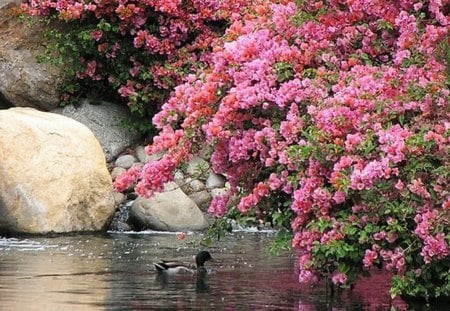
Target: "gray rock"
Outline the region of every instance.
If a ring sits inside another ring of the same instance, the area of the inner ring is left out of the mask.
[[[183,173],[179,170],[176,170],[174,174],[174,180],[177,184],[179,187],[183,187],[186,183],[185,181],[185,177]]]
[[[217,196],[226,194],[229,190],[228,188],[213,188],[215,189],[211,189],[210,193],[213,198]]]
[[[115,204],[117,206],[124,204],[126,201],[126,195],[122,193],[116,192],[113,193]]]
[[[137,159],[132,155],[128,154],[127,155],[123,155],[118,157],[115,162],[115,165],[122,168],[127,169],[131,167],[136,163],[137,163]]]
[[[111,172],[110,174],[112,179],[114,180],[120,175],[124,173],[127,170],[121,167],[114,167]]]
[[[160,152],[150,155],[148,155],[145,151],[145,147],[143,146],[139,146],[135,148],[136,155],[138,160],[143,163],[146,163],[153,160],[160,160],[164,154],[164,152]]]
[[[208,189],[219,188],[223,188],[225,185],[226,180],[225,179],[222,175],[219,175],[211,171],[210,170],[208,177],[206,181],[206,188]]]
[[[207,188],[206,187],[205,185],[202,181],[198,180],[195,180],[194,178],[189,184],[192,193],[193,192],[198,192],[203,190]]]
[[[72,118],[84,124],[93,131],[100,143],[105,153],[108,162],[112,160],[126,149],[138,142],[140,138],[140,134],[136,132],[131,132],[122,126],[121,120],[129,115],[129,111],[125,106],[112,103],[104,102],[104,101],[97,105],[90,104],[88,100],[83,100],[79,107],[68,106],[54,110],[53,112]]]
[[[205,208],[208,206],[212,198],[211,194],[206,190],[202,190],[202,191],[191,193],[189,196],[189,198],[193,200],[199,207],[204,209]]]
[[[176,180],[176,181],[178,185],[182,190],[184,192],[189,195],[190,194],[194,192],[197,192],[206,189],[205,185],[202,181],[195,179],[190,178],[192,177],[188,177],[183,180]]]
[[[207,219],[195,203],[179,188],[177,184],[173,182],[166,183],[165,191],[157,194],[149,200],[139,196],[133,203],[130,209],[130,222],[139,229],[149,229],[165,231],[190,231],[203,230],[208,227]]]
[[[40,24],[28,25],[19,21],[18,17],[13,12],[14,9],[18,9],[22,1],[17,0],[3,1],[0,1],[0,92],[6,101],[13,106],[30,107],[48,111],[58,107],[60,102],[58,93],[56,88],[60,79],[61,73],[58,69],[46,63],[38,63],[36,57],[43,52],[43,34],[44,26]]]
[[[136,156],[139,161],[143,163],[147,163],[148,162],[150,158],[148,154],[145,151],[145,147],[140,145],[135,148]]]

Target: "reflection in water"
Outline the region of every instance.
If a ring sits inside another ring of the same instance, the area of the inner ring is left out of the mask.
[[[392,303],[387,292],[388,285],[386,278],[375,278],[356,287],[354,291],[348,291],[331,299],[320,284],[313,287],[299,285],[294,270],[295,258],[287,254],[280,257],[271,257],[266,248],[273,238],[268,234],[237,233],[223,241],[218,242],[210,249],[215,261],[207,263],[211,273],[203,273],[168,276],[154,272],[153,262],[168,257],[190,263],[197,252],[188,242],[199,237],[189,234],[186,240],[180,241],[173,235],[149,233],[145,234],[120,234],[112,233],[104,235],[86,235],[50,238],[16,239],[0,238],[0,310],[389,310]]]

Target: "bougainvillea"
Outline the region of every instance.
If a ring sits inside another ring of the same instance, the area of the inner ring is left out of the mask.
[[[67,76],[61,87],[63,103],[74,103],[80,95],[126,102],[136,117],[142,116],[146,123],[157,110],[172,88],[182,81],[183,76],[207,65],[213,42],[222,35],[227,23],[238,17],[245,1],[189,0],[132,0],[110,1],[94,0],[90,1],[72,0],[27,0],[22,5],[23,13],[41,17],[48,21],[59,20],[47,33],[48,47],[43,59],[62,67]],[[147,128],[144,122],[137,125]]]
[[[147,163],[141,172],[124,175],[115,182],[119,191],[136,181],[139,194],[148,195],[161,188],[164,182],[173,177],[173,170],[199,150],[208,155],[214,171],[226,175],[230,184],[229,193],[213,199],[209,211],[219,218],[233,212],[282,219],[287,214],[293,235],[292,246],[298,251],[299,282],[310,282],[325,277],[341,287],[351,285],[361,273],[381,266],[394,273],[391,293],[429,298],[450,295],[449,221],[450,217],[449,168],[450,121],[449,116],[449,1],[371,0],[287,1],[261,1],[253,4],[242,19],[235,20],[227,30],[222,44],[215,45],[211,67],[189,76],[185,83],[179,85],[152,122],[161,130],[147,152],[166,151],[161,161]]]

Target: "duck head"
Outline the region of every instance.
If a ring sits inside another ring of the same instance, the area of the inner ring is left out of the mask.
[[[209,260],[213,260],[212,256],[211,255],[208,251],[200,251],[196,256],[196,266],[199,267],[203,267],[205,262]]]

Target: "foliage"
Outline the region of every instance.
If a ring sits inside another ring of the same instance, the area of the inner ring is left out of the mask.
[[[107,99],[125,102],[133,114],[133,119],[127,122],[128,126],[146,131],[151,127],[149,120],[167,97],[174,86],[180,83],[185,75],[196,71],[208,65],[211,47],[218,37],[222,35],[226,25],[241,9],[243,1],[189,0],[140,0],[106,1],[97,0],[81,1],[49,0],[45,1],[27,0],[21,5],[24,14],[40,17],[52,26],[46,35],[48,43],[46,53],[41,57],[41,61],[47,61],[62,68],[66,78],[60,86],[63,104],[76,103],[79,96]]]
[[[214,47],[211,68],[190,76],[176,90],[152,121],[160,131],[147,152],[167,151],[162,159],[145,165],[141,172],[131,171],[115,181],[116,189],[120,190],[137,181],[137,193],[149,196],[162,189],[162,184],[173,177],[173,170],[203,147],[211,149],[210,163],[215,172],[226,174],[231,187],[227,194],[213,199],[209,211],[219,219],[237,211],[245,215],[251,214],[261,218],[288,219],[293,236],[292,247],[298,252],[299,282],[308,282],[330,277],[335,284],[345,287],[353,283],[360,274],[374,267],[382,267],[393,272],[392,295],[408,295],[428,298],[449,295],[449,221],[450,217],[449,178],[449,136],[447,59],[441,58],[448,39],[448,2],[411,0],[399,1],[380,0],[375,2],[360,0],[344,1],[262,1],[249,7],[242,19],[235,20],[227,30],[223,44]]]

